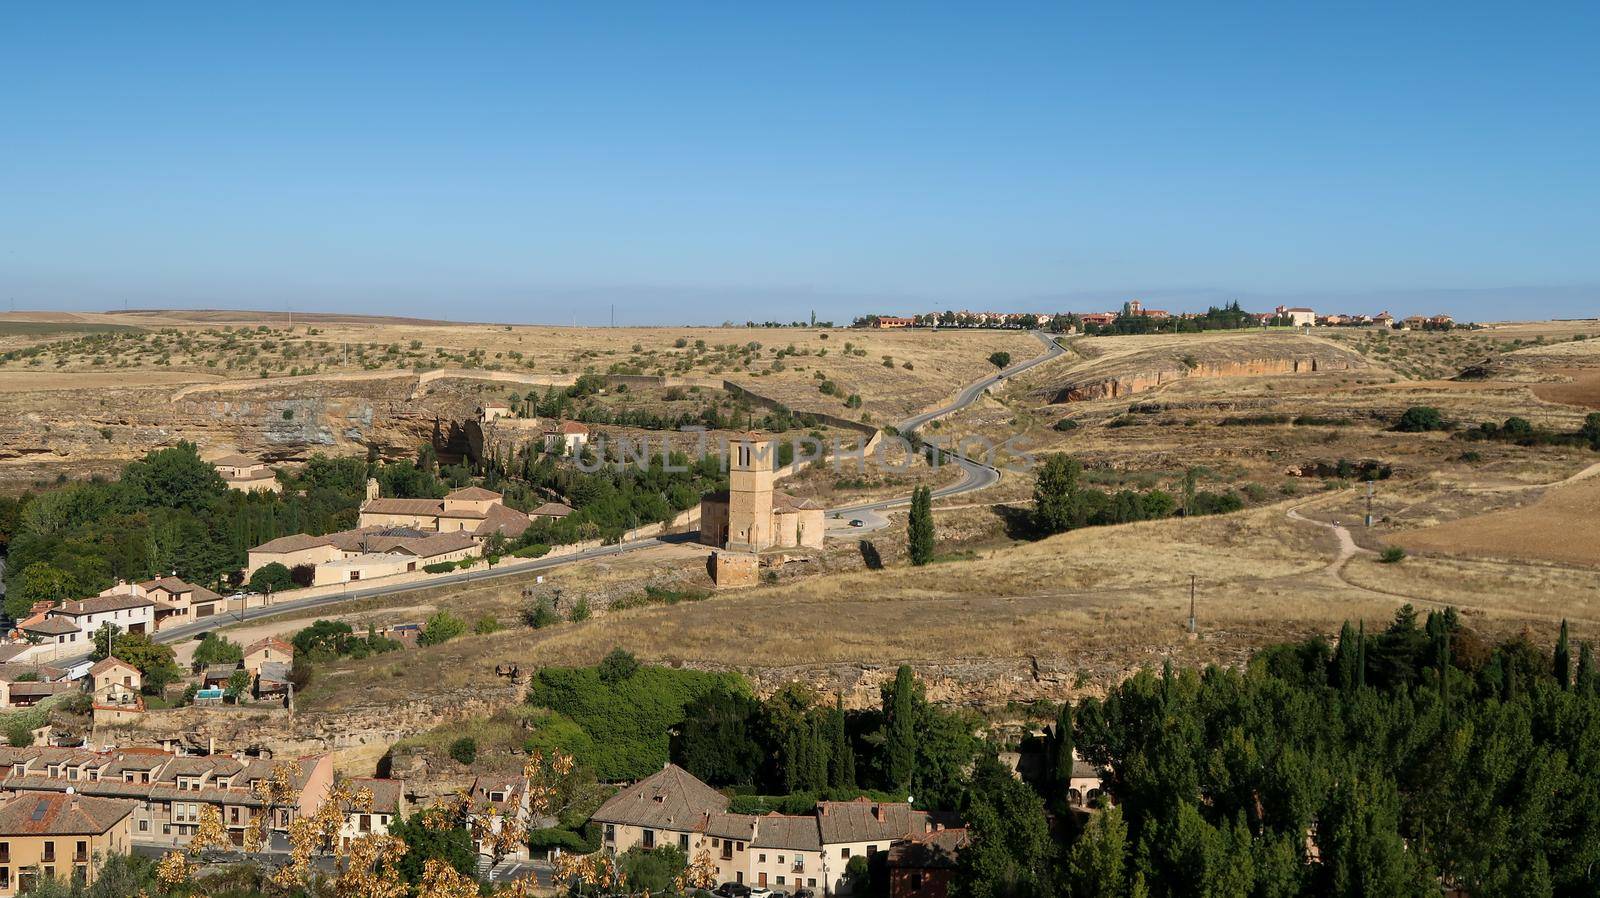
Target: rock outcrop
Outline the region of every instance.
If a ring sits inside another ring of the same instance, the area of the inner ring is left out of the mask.
[[[1204,378],[1300,375],[1367,368],[1367,363],[1356,354],[1317,341],[1279,338],[1240,338],[1203,344],[1188,352],[1181,342],[1101,360],[1071,371],[1068,378],[1036,389],[1035,394],[1051,404],[1123,398],[1190,378]]]

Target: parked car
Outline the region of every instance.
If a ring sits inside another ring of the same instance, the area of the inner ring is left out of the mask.
[[[748,894],[749,898],[771,898],[771,891],[767,888],[763,886],[756,886],[748,889]]]
[[[815,898],[815,892],[809,888],[799,888],[794,893],[793,898]]]
[[[750,887],[742,883],[732,882],[723,882],[714,892],[723,898],[749,898],[751,891]]]

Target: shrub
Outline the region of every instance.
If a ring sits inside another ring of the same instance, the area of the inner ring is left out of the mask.
[[[455,562],[438,562],[424,565],[423,570],[428,573],[433,574],[445,573],[455,570],[456,566]]]
[[[1011,357],[1009,353],[1004,351],[997,351],[988,356],[989,361],[998,368],[1003,369],[1007,367],[1011,364]]]
[[[419,645],[435,645],[440,644],[463,634],[466,628],[465,622],[447,611],[439,611],[427,620],[418,638]]]
[[[541,543],[537,543],[519,548],[509,553],[511,556],[519,558],[537,558],[546,555],[550,550],[551,546]]]
[[[1080,425],[1076,420],[1068,418],[1064,418],[1059,420],[1053,425],[1053,429],[1057,431],[1064,432],[1078,429]]]
[[[475,634],[482,635],[487,635],[497,632],[502,629],[497,619],[490,615],[486,615],[477,619],[473,629]]]
[[[551,626],[561,621],[560,616],[554,611],[548,598],[540,598],[533,606],[523,611],[522,616],[525,623],[533,629],[540,629]]]
[[[1379,559],[1381,563],[1392,564],[1402,561],[1406,556],[1406,552],[1400,546],[1387,546],[1380,554]]]
[[[568,613],[568,621],[576,623],[589,619],[591,613],[589,603],[587,597],[580,597]]]
[[[477,743],[473,737],[467,736],[456,739],[449,747],[449,754],[451,758],[465,766],[470,766],[475,762],[477,755]]]
[[[1437,408],[1425,406],[1416,406],[1407,409],[1401,416],[1394,427],[1395,431],[1406,432],[1421,432],[1442,430],[1445,426],[1442,415]]]

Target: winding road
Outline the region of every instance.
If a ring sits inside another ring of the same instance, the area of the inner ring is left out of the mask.
[[[968,407],[990,388],[1010,377],[1065,354],[1067,349],[1043,332],[1034,331],[1033,335],[1047,347],[1043,354],[1013,365],[967,386],[947,405],[900,421],[894,426],[902,435],[911,436],[925,424]],[[999,471],[992,466],[968,458],[953,451],[945,451],[945,457],[962,468],[962,479],[956,483],[934,490],[931,496],[936,499],[972,492],[989,487],[999,481]],[[909,496],[894,499],[843,507],[829,511],[829,518],[842,522],[846,516],[863,522],[859,527],[834,528],[835,533],[872,531],[888,526],[888,518],[881,512],[910,502]]]
[[[263,607],[231,612],[161,630],[153,637],[158,642],[171,643],[193,638],[206,632],[255,619],[337,605],[348,602],[468,582],[526,576],[568,564],[691,540],[692,533],[633,540],[554,557],[503,564],[496,568],[438,575],[423,582],[411,581],[386,586],[381,584],[327,595],[281,601]],[[921,425],[970,406],[989,388],[1011,376],[1066,353],[1051,337],[1035,330],[1034,334],[1047,348],[1043,354],[1011,366],[966,386],[948,405],[900,421],[895,427],[903,434],[913,434]],[[962,480],[932,493],[937,498],[984,489],[999,480],[997,469],[951,452],[945,454],[962,468]],[[846,515],[865,521],[863,527],[846,527],[849,533],[858,533],[888,525],[883,510],[909,502],[909,496],[831,510],[829,516],[842,522]],[[87,654],[51,660],[52,664],[67,668],[87,660]]]

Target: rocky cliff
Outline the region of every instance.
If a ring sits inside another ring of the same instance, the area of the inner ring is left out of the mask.
[[[1190,378],[1206,378],[1299,375],[1367,368],[1367,363],[1356,354],[1320,342],[1293,338],[1238,338],[1227,342],[1217,341],[1191,351],[1178,344],[1106,358],[1069,371],[1064,379],[1056,380],[1033,392],[1046,402],[1057,403],[1122,398]]]

